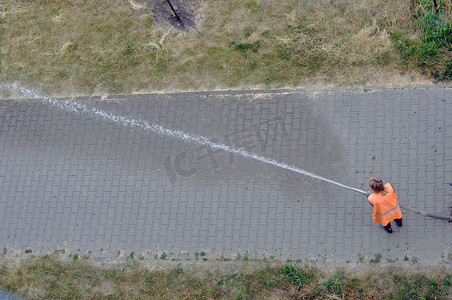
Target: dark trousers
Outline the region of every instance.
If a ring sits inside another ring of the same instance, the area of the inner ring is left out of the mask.
[[[402,224],[402,218],[398,219],[394,219],[394,220],[397,224],[399,226],[403,225]],[[383,227],[387,230],[391,230],[392,229],[391,224],[390,222],[385,226]]]

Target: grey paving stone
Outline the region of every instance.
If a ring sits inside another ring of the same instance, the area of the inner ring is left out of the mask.
[[[69,250],[93,251],[92,255],[105,256],[99,249],[113,249],[109,255],[114,257],[118,248],[126,254],[161,251],[176,256],[183,250],[191,254],[202,251],[233,256],[246,251],[251,255],[302,258],[339,264],[359,261],[359,254],[371,258],[377,253],[402,262],[406,254],[426,264],[450,264],[445,253],[452,253],[452,224],[404,212],[404,226],[389,235],[371,221],[371,208],[365,197],[354,192],[267,164],[175,138],[156,134],[91,114],[67,111],[36,99],[28,100],[2,100],[0,111],[0,247],[46,249],[51,251],[66,244]],[[452,89],[444,87],[414,86],[412,87],[374,88],[367,92],[357,89],[350,89],[221,92],[111,96],[105,101],[94,98],[57,99],[74,101],[96,109],[205,137],[211,140],[286,163],[367,191],[367,178],[377,175],[394,184],[401,202],[418,209],[446,215],[452,215]]]

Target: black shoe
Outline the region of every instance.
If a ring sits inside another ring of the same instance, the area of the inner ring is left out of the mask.
[[[395,220],[394,220],[399,227],[402,227],[402,221],[400,220],[401,221]]]
[[[381,224],[381,228],[382,226],[388,233],[392,233],[393,232],[391,227],[389,227],[389,229]],[[388,224],[390,224],[389,222]]]

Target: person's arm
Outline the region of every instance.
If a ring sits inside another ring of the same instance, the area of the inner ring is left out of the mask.
[[[393,185],[390,183],[389,183],[392,188],[395,194],[395,189]]]
[[[374,206],[373,202],[371,200],[369,195],[368,200],[371,206]]]

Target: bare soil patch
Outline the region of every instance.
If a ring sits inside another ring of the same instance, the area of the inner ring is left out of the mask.
[[[194,14],[191,8],[193,8],[198,1],[178,0],[151,0],[150,4],[153,9],[154,20],[157,24],[164,25],[168,23],[175,28],[182,31],[188,31],[191,29],[196,29],[196,25],[194,21]]]

